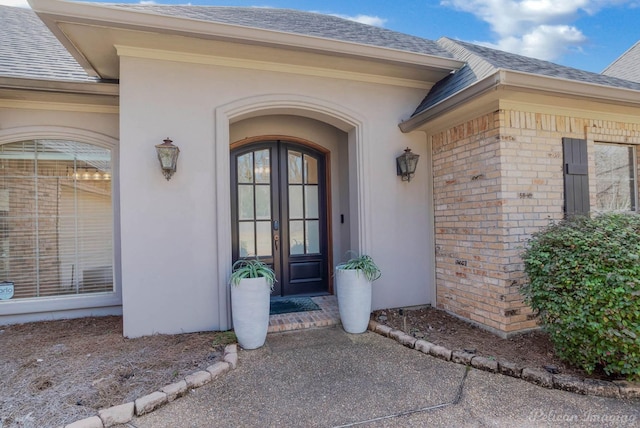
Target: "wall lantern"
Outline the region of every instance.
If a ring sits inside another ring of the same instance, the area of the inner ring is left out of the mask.
[[[166,137],[163,144],[159,144],[155,146],[162,170],[163,174],[168,181],[176,171],[177,167],[177,159],[180,151],[178,147],[172,144],[172,140]]]
[[[396,158],[397,168],[397,175],[402,177],[402,181],[411,181],[411,179],[415,173],[416,167],[418,162],[419,156],[411,152],[411,150],[407,147],[404,151],[404,153]]]

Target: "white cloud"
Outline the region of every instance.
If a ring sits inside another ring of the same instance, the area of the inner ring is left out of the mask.
[[[376,16],[364,15],[362,14],[354,16],[350,16],[344,15],[334,14],[334,16],[361,23],[375,26],[379,27],[383,27],[387,21],[387,19],[381,18]]]
[[[636,3],[628,0],[441,0],[441,5],[474,14],[478,18],[488,23],[497,37],[496,43],[482,43],[504,50],[547,60],[556,59],[568,52],[578,50],[587,42],[587,38],[581,30],[570,24],[577,19],[580,13],[595,14],[604,8],[626,3],[631,4]]]
[[[30,6],[27,1],[28,0],[0,0],[0,5],[6,6],[10,6],[26,8],[30,8]]]
[[[587,39],[581,31],[574,27],[563,25],[541,25],[531,30],[530,32],[519,37],[513,36],[504,37],[496,43],[482,43],[482,44],[505,51],[518,53],[527,56],[547,60],[552,60],[558,58],[571,51],[579,50],[582,45],[586,43]]]

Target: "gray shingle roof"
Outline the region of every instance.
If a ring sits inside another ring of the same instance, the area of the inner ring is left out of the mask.
[[[629,80],[636,82],[640,82],[640,41],[639,41],[611,64],[602,72],[602,74]]]
[[[97,79],[90,77],[42,22],[33,11],[29,9],[5,6],[0,6],[0,76],[63,81],[88,82],[96,81]]]
[[[425,54],[447,58],[452,58],[451,54],[441,47],[434,41],[348,20],[340,17],[296,10],[249,7],[195,6],[144,5],[135,4],[131,5],[111,4],[109,6],[163,15],[208,21],[310,36],[369,45]]]
[[[572,68],[545,61],[527,57],[465,42],[457,41],[447,38],[441,38],[436,42],[441,46],[451,52],[455,59],[466,62],[465,66],[454,74],[447,77],[436,84],[414,112],[413,116],[418,114],[460,91],[489,76],[500,70],[514,71],[575,81],[627,89],[640,90],[640,83]]]

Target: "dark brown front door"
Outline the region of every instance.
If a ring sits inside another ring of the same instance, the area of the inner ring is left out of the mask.
[[[232,228],[233,260],[257,257],[273,267],[276,273],[277,282],[272,296],[312,295],[325,294],[329,292],[327,242],[325,157],[322,153],[300,144],[282,141],[267,141],[239,147],[231,152],[232,198]]]

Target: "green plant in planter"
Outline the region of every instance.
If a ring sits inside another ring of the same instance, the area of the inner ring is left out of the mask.
[[[230,279],[230,283],[235,286],[239,285],[240,281],[243,279],[264,277],[272,292],[275,281],[276,283],[275,273],[273,269],[263,262],[257,259],[240,259],[235,262],[232,267],[232,273]]]
[[[362,271],[365,277],[369,282],[373,282],[381,277],[381,272],[379,268],[375,263],[372,258],[368,255],[363,255],[354,257],[345,262],[341,263],[336,266],[337,269],[352,270],[358,270]]]

